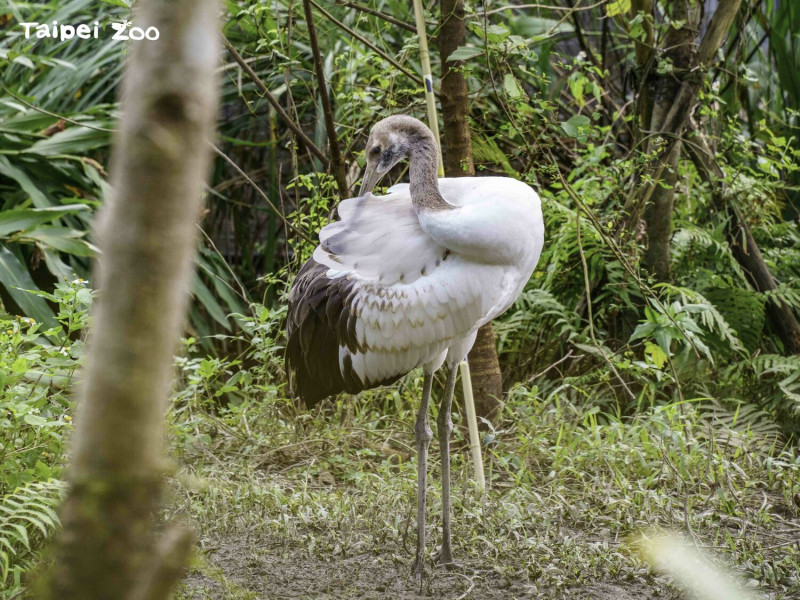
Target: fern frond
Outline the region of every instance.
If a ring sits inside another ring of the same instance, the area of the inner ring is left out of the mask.
[[[705,249],[712,249],[715,255],[723,256],[730,253],[729,245],[720,236],[715,236],[713,231],[709,231],[688,223],[682,223],[680,228],[675,231],[672,236],[673,256],[676,261],[680,258],[694,245],[698,246]]]
[[[752,403],[730,398],[721,401],[709,400],[698,403],[697,407],[702,420],[706,423],[717,439],[724,438],[726,442],[737,443],[736,435],[729,435],[733,432],[739,436],[751,434],[767,445],[773,445],[780,440],[782,433],[780,425],[773,416]]]
[[[770,354],[754,357],[749,363],[758,378],[763,379],[771,375],[776,377],[778,388],[785,398],[794,403],[794,413],[800,412],[800,356],[796,355],[787,356]]]
[[[5,496],[0,503],[0,585],[4,585],[10,573],[27,571],[31,566],[36,553],[44,541],[60,524],[55,510],[62,498],[66,484],[58,479],[41,482],[30,483]]]
[[[691,308],[692,313],[699,315],[702,326],[709,332],[714,334],[727,344],[729,348],[735,352],[743,353],[745,349],[738,332],[728,321],[716,304],[697,291],[667,283],[663,283],[658,286],[666,290],[671,299],[676,297],[682,306]],[[727,288],[733,291],[739,291],[734,288]],[[760,327],[757,332],[760,334]],[[753,318],[752,314],[749,318]]]
[[[800,287],[797,287],[799,282],[794,282],[788,283],[784,282],[778,285],[776,289],[765,292],[763,295],[769,299],[781,301],[795,309],[800,310]]]

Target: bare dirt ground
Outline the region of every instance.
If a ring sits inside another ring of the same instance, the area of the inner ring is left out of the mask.
[[[228,538],[208,542],[204,569],[194,569],[184,581],[184,597],[207,600],[224,600],[244,598],[258,598],[282,600],[381,600],[385,599],[416,600],[435,598],[445,600],[470,599],[493,600],[553,599],[566,600],[677,600],[680,596],[667,584],[656,579],[597,582],[582,586],[556,590],[539,589],[534,582],[524,579],[511,579],[473,560],[464,561],[461,572],[448,572],[431,565],[421,590],[410,574],[411,554],[405,561],[388,547],[385,555],[363,553],[345,557],[308,557],[304,549],[289,549],[265,540]],[[208,572],[223,572],[226,579],[220,583]]]

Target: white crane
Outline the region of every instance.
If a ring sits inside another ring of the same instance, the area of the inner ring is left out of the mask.
[[[412,572],[419,578],[424,573],[427,458],[432,432],[427,418],[433,375],[445,362],[449,369],[437,423],[442,465],[443,537],[439,561],[447,567],[454,565],[451,548],[450,517],[450,467],[449,436],[452,430],[451,407],[458,363],[465,358],[474,343],[478,328],[507,310],[517,298],[533,272],[543,247],[544,229],[539,197],[528,185],[507,177],[437,178],[437,145],[431,131],[418,119],[397,115],[376,123],[366,145],[366,168],[359,197],[342,201],[339,207],[340,220],[325,226],[320,233],[320,244],[296,277],[289,296],[287,366],[294,389],[309,406],[342,390],[351,394],[393,382],[416,367],[424,368],[423,391],[415,428],[418,457],[417,550]],[[384,197],[370,194],[384,174],[408,156],[410,184],[395,184]]]

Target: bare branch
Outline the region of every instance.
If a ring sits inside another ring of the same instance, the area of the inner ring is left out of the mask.
[[[330,167],[339,189],[339,194],[342,199],[346,198],[348,194],[345,165],[341,152],[335,126],[332,107],[328,93],[323,64],[313,19],[313,15],[309,0],[303,0],[303,4],[312,52],[315,71],[318,84],[318,89],[323,109],[323,113],[331,156],[330,161]]]
[[[244,60],[230,41],[223,37],[223,43],[228,51],[234,59],[255,84],[257,88],[261,91],[276,111],[279,116],[301,142],[316,157],[323,162],[327,162],[327,157],[302,130],[299,126],[285,110],[248,63]]]

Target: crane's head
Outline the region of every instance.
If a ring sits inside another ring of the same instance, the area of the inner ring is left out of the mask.
[[[383,119],[373,126],[365,149],[366,165],[359,196],[370,193],[388,171],[416,149],[425,149],[436,153],[436,144],[432,133],[422,122],[415,118],[403,115],[395,115]]]

